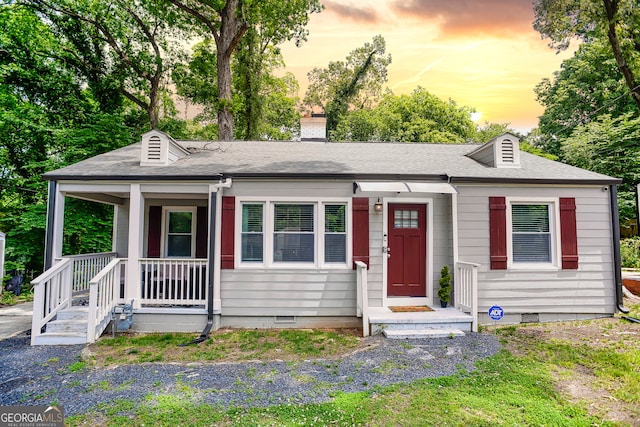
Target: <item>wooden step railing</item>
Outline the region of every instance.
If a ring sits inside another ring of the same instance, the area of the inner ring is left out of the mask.
[[[473,333],[478,331],[478,270],[479,264],[458,261],[456,264],[456,270],[454,276],[454,289],[455,307],[459,310],[468,313],[473,317],[472,329]]]

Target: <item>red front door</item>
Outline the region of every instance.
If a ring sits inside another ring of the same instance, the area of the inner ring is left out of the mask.
[[[389,204],[388,235],[388,244],[389,254],[388,263],[387,296],[418,297],[426,297],[426,206],[417,204]]]

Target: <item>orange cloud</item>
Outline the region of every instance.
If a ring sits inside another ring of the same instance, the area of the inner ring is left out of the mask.
[[[448,36],[490,35],[500,37],[510,37],[517,33],[532,33],[533,9],[532,0],[397,0],[390,4],[391,9],[401,16],[437,23],[444,34]]]
[[[330,12],[339,16],[338,17],[353,21],[367,23],[376,23],[379,19],[377,12],[373,7],[365,7],[365,8],[342,4],[332,1],[325,1],[322,2],[325,7],[325,12]]]

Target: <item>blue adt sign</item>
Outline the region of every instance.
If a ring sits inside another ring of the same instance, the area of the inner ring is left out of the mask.
[[[492,320],[497,321],[502,319],[504,315],[504,310],[499,306],[493,305],[495,306],[490,307],[488,311],[488,315]]]

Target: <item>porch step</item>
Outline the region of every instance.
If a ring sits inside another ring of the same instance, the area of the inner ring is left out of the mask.
[[[432,311],[426,312],[413,312],[395,313],[385,307],[369,307],[369,318],[372,334],[381,333],[390,338],[417,338],[458,336],[472,330],[473,317],[459,311],[454,308],[436,308]]]
[[[73,307],[66,308],[62,310],[57,313],[57,320],[80,320],[85,319],[85,323],[88,316],[88,307],[84,306],[71,306]]]
[[[83,319],[60,319],[51,321],[47,323],[46,328],[46,332],[62,332],[66,333],[77,332],[83,332],[86,334],[88,323],[86,317]]]
[[[87,342],[86,333],[70,332],[46,332],[42,334],[35,337],[35,345],[69,345],[86,344]]]
[[[448,338],[458,336],[464,336],[465,334],[462,330],[458,329],[413,329],[391,330],[384,329],[383,332],[384,336],[390,339],[408,339],[431,338]]]

